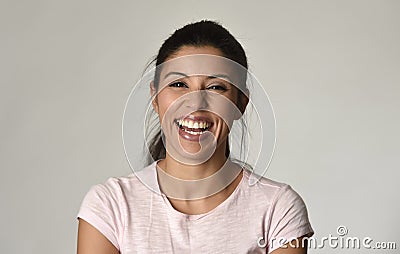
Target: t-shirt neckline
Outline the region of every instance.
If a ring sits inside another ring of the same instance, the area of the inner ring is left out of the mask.
[[[157,169],[156,167],[159,160],[156,161],[152,163],[152,170],[154,171],[155,183],[156,181],[157,185],[160,195],[164,201],[168,208],[168,213],[172,216],[179,218],[182,218],[191,221],[199,220],[202,218],[218,212],[218,211],[222,209],[228,205],[235,199],[236,199],[239,194],[241,188],[245,181],[246,171],[242,168],[241,172],[242,176],[242,177],[239,183],[231,194],[222,202],[216,206],[216,207],[205,213],[197,214],[186,214],[175,209],[165,194],[160,191],[160,187],[159,186]]]

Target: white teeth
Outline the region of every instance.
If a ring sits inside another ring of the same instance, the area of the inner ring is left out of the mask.
[[[189,131],[188,130],[184,130],[184,131],[193,135],[199,135],[203,133],[203,131],[199,132]]]
[[[186,127],[192,129],[200,129],[198,128],[204,129],[209,127],[209,124],[206,122],[200,121],[184,120],[181,119],[177,120],[178,125],[181,126]],[[201,133],[200,132],[195,132],[194,136],[197,133]]]

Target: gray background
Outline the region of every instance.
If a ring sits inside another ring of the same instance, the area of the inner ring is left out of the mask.
[[[377,241],[399,241],[399,143],[400,73],[400,1],[242,1],[79,1],[4,1],[0,1],[0,65],[1,69],[0,116],[1,124],[0,141],[0,253],[75,253],[77,226],[76,215],[83,197],[91,185],[105,181],[110,176],[126,175],[131,172],[124,156],[121,134],[121,121],[125,103],[131,89],[140,76],[146,64],[173,30],[189,22],[205,18],[221,21],[240,41],[247,51],[251,69],[269,93],[277,118],[277,147],[267,177],[290,184],[304,197],[317,238],[336,233],[338,225],[345,225],[349,230],[349,236],[370,237]],[[396,251],[336,250],[327,247],[310,253],[396,253]]]

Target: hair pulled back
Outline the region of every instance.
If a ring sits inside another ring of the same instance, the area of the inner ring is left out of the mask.
[[[243,48],[241,45],[233,36],[229,31],[215,21],[203,20],[198,22],[188,24],[181,28],[176,30],[169,38],[165,40],[159,50],[155,60],[156,68],[154,80],[155,89],[158,90],[159,82],[159,76],[161,71],[158,67],[171,57],[183,47],[188,46],[201,47],[210,46],[220,50],[222,52],[223,56],[241,65],[244,69],[248,69],[247,57]],[[155,160],[165,158],[166,153],[162,138],[161,128],[152,138],[148,146],[151,158],[148,158],[148,164]],[[227,141],[225,157],[229,157],[229,145]]]

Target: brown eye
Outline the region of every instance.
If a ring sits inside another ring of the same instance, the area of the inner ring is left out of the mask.
[[[180,88],[187,87],[185,88],[189,87],[183,82],[179,81],[180,82],[174,82],[169,85],[169,87],[175,87]]]
[[[212,85],[206,88],[209,90],[215,90],[224,91],[228,90],[222,85],[219,85],[215,84],[217,85]]]

